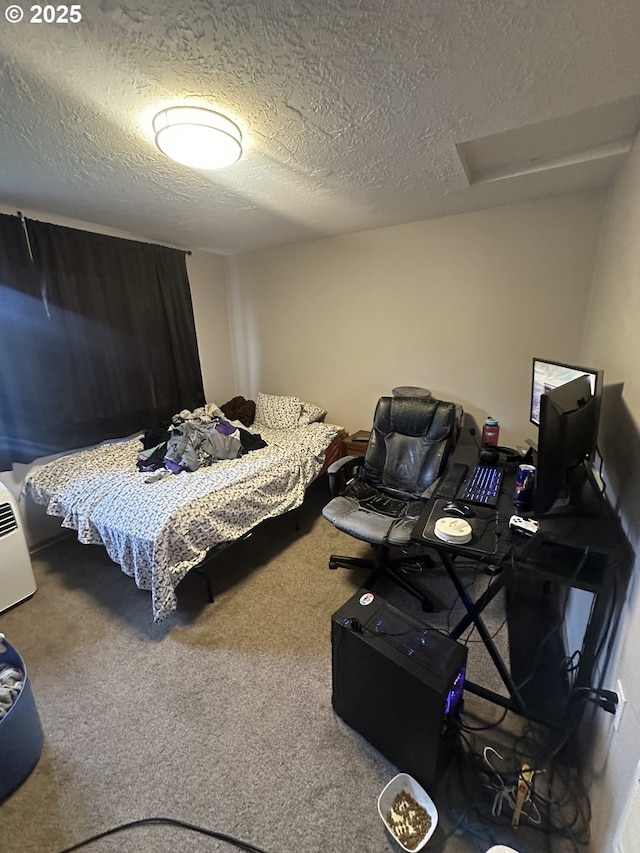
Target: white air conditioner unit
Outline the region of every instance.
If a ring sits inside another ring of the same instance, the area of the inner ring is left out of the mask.
[[[29,597],[36,591],[36,585],[28,549],[23,531],[20,513],[15,500],[4,484],[0,483],[0,612]]]

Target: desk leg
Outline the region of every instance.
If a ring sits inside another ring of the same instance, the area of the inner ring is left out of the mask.
[[[601,642],[605,642],[605,628],[606,620],[611,604],[612,587],[596,593],[589,618],[585,629],[582,652],[575,681],[574,688],[593,687],[594,668],[598,658],[598,647]]]
[[[476,627],[487,650],[503,682],[509,693],[510,700],[471,682],[465,682],[465,689],[504,707],[508,707],[517,712],[524,712],[524,704],[517,687],[493,640],[482,619],[481,613],[506,584],[506,569],[500,574],[478,600],[474,603],[468,595],[456,572],[453,561],[447,553],[441,553],[442,562],[468,614],[450,631],[450,636],[457,640],[468,627],[473,623]]]

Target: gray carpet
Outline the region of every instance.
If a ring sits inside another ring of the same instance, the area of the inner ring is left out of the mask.
[[[208,566],[216,602],[208,604],[204,578],[192,572],[179,587],[179,611],[159,626],[152,623],[150,598],[112,564],[102,549],[65,538],[32,558],[39,590],[30,600],[0,615],[0,629],[25,659],[45,734],[43,755],[31,776],[0,807],[0,847],[4,853],[54,853],[115,825],[145,817],[171,817],[242,839],[270,853],[315,853],[319,851],[399,852],[377,814],[377,796],[397,769],[335,715],[331,705],[331,616],[367,579],[366,571],[327,570],[329,553],[368,555],[368,547],[336,531],[319,514],[328,496],[324,479],[313,486],[299,514],[300,530],[291,515],[268,522],[250,538],[229,548]],[[493,844],[510,842],[521,851],[584,849],[550,845],[537,833],[516,835],[491,820],[489,799],[474,805],[452,774],[432,794],[441,812],[441,823],[427,849],[452,853],[487,850]],[[146,826],[129,830],[83,848],[92,851],[218,851],[234,849],[225,842],[171,826]],[[421,580],[431,592],[438,611],[425,617],[442,628],[456,619],[455,594],[437,568]],[[470,635],[470,677],[498,690],[501,686],[477,636]],[[491,723],[501,716],[497,709],[470,696],[465,707],[473,724]],[[502,604],[498,598],[486,622],[508,656]],[[383,592],[396,603],[420,613],[419,605],[396,587]],[[488,579],[470,567],[465,581],[474,589]],[[501,729],[489,729],[492,739],[500,736]]]

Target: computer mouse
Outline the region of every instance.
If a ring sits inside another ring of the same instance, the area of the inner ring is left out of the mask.
[[[475,517],[475,512],[467,505],[457,501],[450,501],[442,507],[442,511],[448,514],[466,518]]]

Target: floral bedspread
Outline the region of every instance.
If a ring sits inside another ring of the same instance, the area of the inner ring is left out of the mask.
[[[159,621],[176,608],[176,587],[189,570],[202,562],[211,548],[237,539],[259,523],[301,505],[307,487],[321,471],[326,449],[342,428],[333,424],[313,423],[306,426],[283,430],[260,428],[260,434],[268,446],[231,460],[222,460],[193,472],[166,475],[154,482],[146,482],[150,474],[138,471],[136,461],[141,445],[139,438],[110,443],[63,457],[33,470],[25,480],[24,492],[36,502],[45,505],[47,513],[62,518],[62,526],[76,530],[79,542],[104,545],[109,555],[140,588],[151,591],[154,621]]]

